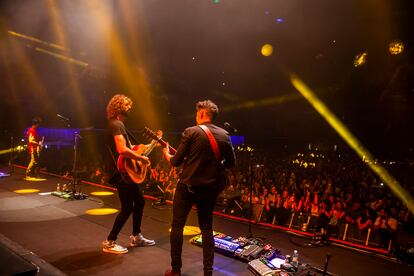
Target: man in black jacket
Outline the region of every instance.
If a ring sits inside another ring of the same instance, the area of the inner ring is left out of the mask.
[[[181,258],[183,239],[183,230],[188,215],[193,204],[196,204],[199,224],[201,230],[203,243],[203,255],[204,275],[212,275],[214,258],[214,243],[212,227],[214,205],[218,196],[225,186],[225,169],[235,166],[235,156],[228,132],[212,123],[218,112],[218,106],[209,100],[201,101],[196,104],[196,120],[197,126],[186,128],[182,134],[181,142],[174,156],[170,155],[168,147],[164,149],[164,158],[176,167],[182,165],[182,171],[179,182],[176,189],[173,206],[173,212],[172,227],[170,236],[171,252],[171,263],[172,269],[165,272],[167,276],[180,275],[182,264]],[[210,131],[216,140],[219,150],[217,158],[206,132],[202,129],[201,125],[206,126]]]

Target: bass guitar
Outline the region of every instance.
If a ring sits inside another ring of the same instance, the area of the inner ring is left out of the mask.
[[[151,164],[143,164],[142,162],[119,155],[117,162],[117,167],[120,172],[127,172],[131,179],[137,184],[141,184],[145,179],[147,174],[148,168]],[[142,144],[133,146],[132,149],[136,154],[146,156],[148,157],[154,148],[159,145],[157,140],[162,139],[162,132],[160,129],[157,133],[153,133],[155,138],[147,145]]]

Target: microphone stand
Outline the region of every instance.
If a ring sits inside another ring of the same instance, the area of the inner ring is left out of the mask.
[[[253,152],[250,152],[249,157],[249,185],[250,192],[249,201],[249,211],[248,230],[248,238],[253,238],[252,230],[252,226],[253,208],[253,203],[252,205],[253,199],[253,185],[254,179],[253,164],[254,156]]]
[[[87,198],[88,196],[84,194],[81,193],[79,188],[79,192],[76,191],[76,186],[80,186],[80,180],[78,176],[79,171],[76,171],[78,155],[78,140],[83,138],[78,134],[80,133],[75,132],[74,141],[74,148],[72,170],[72,181],[71,185],[72,185],[71,195],[71,199],[82,200]],[[57,114],[57,117],[61,119],[65,124],[67,128],[71,127],[70,123],[70,119],[59,114]]]
[[[9,175],[12,175],[14,172],[13,157],[14,159],[14,138],[15,137],[11,136],[11,144],[10,146],[11,150],[9,160]]]
[[[79,188],[79,192],[76,191],[76,186],[79,186],[80,180],[78,176],[79,171],[76,170],[78,153],[78,140],[83,138],[76,131],[75,135],[74,142],[74,156],[72,170],[72,176],[73,180],[72,185],[72,191],[71,191],[73,200],[74,199],[80,200],[88,198],[87,197],[87,195],[82,194]]]
[[[253,183],[254,179],[253,168],[253,156],[254,158],[253,152],[250,152],[249,155],[249,191],[250,189],[249,201],[248,230],[248,239],[253,238],[252,229],[252,225],[253,207],[252,203],[253,199]],[[224,127],[231,135],[239,131],[231,125],[227,122],[224,123]]]

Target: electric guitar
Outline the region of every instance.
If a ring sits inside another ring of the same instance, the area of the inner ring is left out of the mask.
[[[156,133],[147,127],[145,127],[144,130],[144,136],[146,136],[154,141],[155,141],[164,148],[167,147],[168,143],[164,140],[163,141],[162,136],[158,136],[157,133]],[[173,156],[176,152],[176,149],[172,148],[174,147],[169,146],[169,153],[173,154]]]
[[[148,168],[151,164],[144,164],[140,161],[132,159],[119,155],[117,162],[117,167],[119,171],[124,172],[126,171],[132,180],[137,184],[141,184],[145,180],[147,173]],[[136,154],[149,157],[148,156],[157,145],[158,147],[158,139],[161,139],[162,135],[162,131],[158,130],[154,135],[155,139],[152,140],[149,145],[142,144],[133,146],[131,150],[135,152]]]
[[[45,137],[43,135],[41,140],[40,140],[36,149],[39,154],[42,149],[43,149],[44,145],[44,141]]]

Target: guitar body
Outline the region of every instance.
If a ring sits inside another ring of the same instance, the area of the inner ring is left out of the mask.
[[[117,162],[117,167],[120,172],[127,172],[130,177],[136,184],[140,184],[144,181],[146,177],[147,171],[149,165],[145,165],[138,161],[128,158],[119,155]],[[132,149],[136,154],[142,155],[147,149],[146,145],[141,144],[139,145],[135,145]]]
[[[127,158],[120,155],[117,161],[117,167],[120,172],[127,172],[131,179],[137,184],[141,184],[145,180],[147,173],[148,168],[151,164],[142,164],[142,162]],[[158,130],[156,133],[149,129],[150,128],[144,127],[144,135],[145,135],[152,139],[151,143],[147,145],[140,144],[133,147],[132,149],[135,153],[139,155],[148,156],[155,147],[160,146],[165,147],[168,145],[162,138],[162,131]],[[176,150],[170,146],[169,149],[170,153],[175,154]]]

